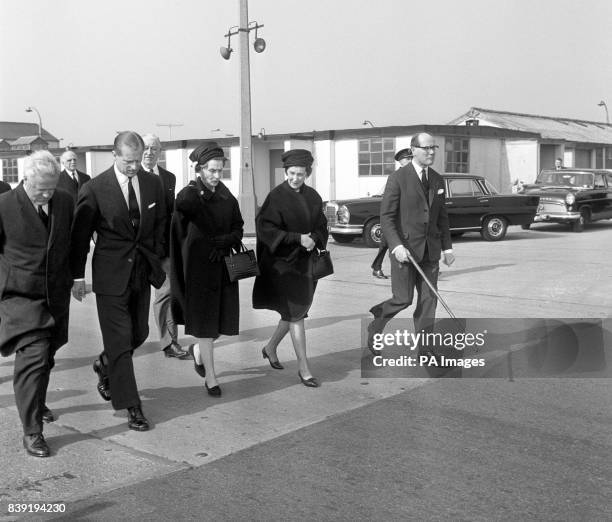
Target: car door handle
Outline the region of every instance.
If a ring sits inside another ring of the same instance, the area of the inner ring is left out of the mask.
[[[478,200],[482,203],[487,203],[490,201],[487,199],[480,199]]]

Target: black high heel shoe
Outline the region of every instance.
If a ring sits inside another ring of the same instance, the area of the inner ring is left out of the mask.
[[[320,385],[317,379],[313,377],[311,377],[308,379],[304,379],[299,371],[298,370],[298,375],[303,385],[307,387],[319,387]]]
[[[206,373],[204,364],[198,364],[195,357],[194,352],[194,348],[195,344],[190,344],[188,347],[188,352],[192,358],[194,362],[194,368],[197,374],[203,378],[205,378]]]
[[[220,387],[217,385],[210,388],[209,387],[205,381],[205,387],[209,395],[215,397],[220,397],[222,394]]]
[[[285,368],[284,367],[278,360],[276,361],[272,361],[269,357],[264,347],[263,349],[262,347],[262,355],[264,359],[267,359],[270,365],[273,369],[281,370]]]

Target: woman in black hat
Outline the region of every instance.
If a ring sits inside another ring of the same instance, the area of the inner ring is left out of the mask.
[[[215,372],[213,353],[213,341],[221,335],[237,335],[239,331],[239,305],[238,282],[230,283],[224,260],[231,247],[239,245],[243,235],[243,221],[236,198],[219,179],[226,160],[222,149],[213,141],[204,141],[188,156],[195,164],[197,178],[177,194],[170,239],[171,268],[172,310],[176,323],[185,325],[185,333],[198,338],[198,343],[190,345],[189,352],[193,356],[196,373],[205,378],[205,386],[210,396],[220,396],[221,392]]]
[[[257,254],[261,275],[256,278],[253,290],[253,306],[257,309],[270,309],[278,312],[281,318],[275,331],[262,352],[263,357],[268,360],[273,369],[283,369],[276,354],[280,341],[290,332],[298,364],[298,376],[306,387],[318,387],[319,383],[312,375],[307,361],[304,321],[313,300],[316,283],[312,277],[312,258],[314,248],[325,249],[328,237],[327,221],[324,214],[322,199],[316,191],[303,183],[312,171],[313,158],[309,150],[297,149],[283,153],[282,158],[286,181],[272,190],[266,199],[256,219],[257,239]]]

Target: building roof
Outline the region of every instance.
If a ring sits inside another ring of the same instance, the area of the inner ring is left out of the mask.
[[[451,121],[448,125],[459,125],[470,119],[478,119],[481,125],[491,126],[537,133],[544,139],[560,141],[580,142],[598,144],[612,144],[612,125],[604,123],[560,117],[554,117],[494,110],[476,107],[472,107],[468,112]]]
[[[33,136],[23,136],[11,142],[11,146],[28,145],[33,143],[39,140],[45,143],[47,143],[47,141],[41,138],[37,135]]]
[[[14,122],[4,122],[0,121],[0,139],[4,139],[11,141],[26,136],[38,136],[38,124],[34,123]],[[45,141],[50,142],[54,141],[59,143],[59,139],[55,137],[43,128],[42,131],[42,137]]]

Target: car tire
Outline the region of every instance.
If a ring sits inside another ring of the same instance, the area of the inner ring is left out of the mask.
[[[364,243],[369,247],[373,248],[377,248],[380,246],[382,239],[382,230],[379,219],[373,219],[367,222],[364,228],[363,237]]]
[[[581,210],[579,219],[571,223],[571,230],[574,232],[582,232],[586,223],[590,222],[590,214],[588,210],[585,209]]]
[[[521,228],[524,230],[529,230],[531,226],[531,225],[532,224],[529,223],[521,225]]]
[[[341,243],[345,244],[350,243],[354,240],[354,236],[338,234],[331,234],[333,239],[337,243]]]
[[[481,236],[488,241],[497,241],[501,240],[505,237],[507,230],[507,222],[505,218],[498,216],[488,216],[483,222],[481,232]]]

